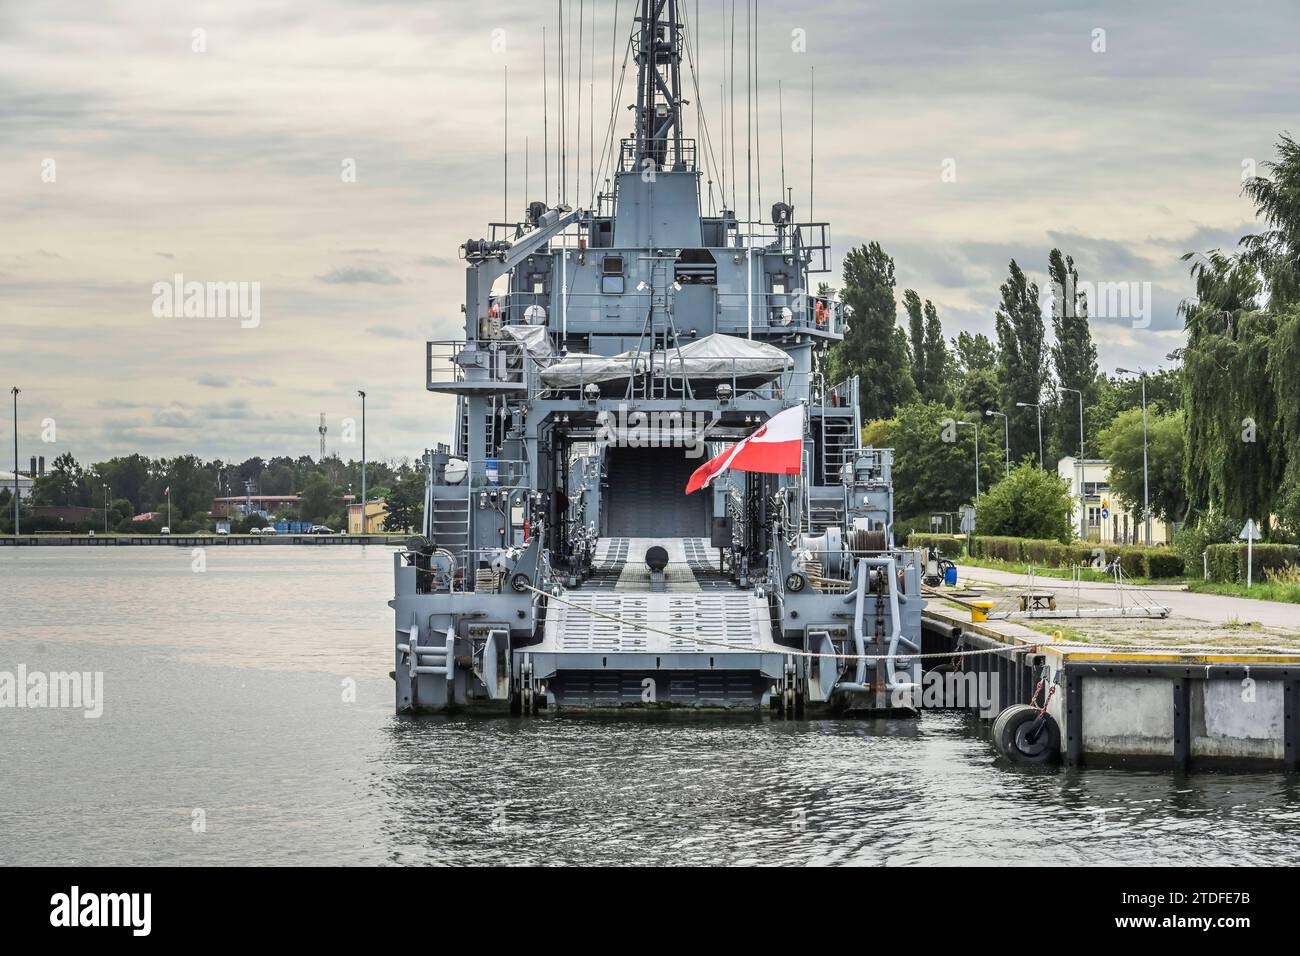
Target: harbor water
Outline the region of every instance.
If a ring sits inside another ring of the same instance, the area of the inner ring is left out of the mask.
[[[330,548],[0,548],[0,674],[101,673],[102,714],[87,718],[87,708],[0,706],[0,864],[744,864],[1285,864],[1300,858],[1300,780],[1286,774],[1219,771],[1182,774],[1148,769],[1025,770],[1001,763],[975,720],[953,712],[929,712],[916,719],[784,722],[764,718],[687,716],[490,718],[400,717],[392,714],[391,548],[370,546]]]

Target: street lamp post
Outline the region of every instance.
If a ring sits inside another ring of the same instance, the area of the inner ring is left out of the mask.
[[[1004,421],[1004,444],[1006,463],[1006,474],[1009,478],[1010,470],[1009,433],[1009,419],[1007,414],[988,409],[985,413],[986,416],[991,416],[1002,417]]]
[[[1084,477],[1084,429],[1083,394],[1081,390],[1057,385],[1057,392],[1073,392],[1078,396],[1079,408],[1079,433],[1080,443],[1079,447],[1078,490],[1080,500],[1081,520],[1080,532],[1082,541],[1087,539],[1087,523],[1086,504],[1083,487]]]
[[[366,476],[365,419],[366,391],[358,390],[357,394],[361,397],[362,407],[361,452],[361,486],[360,533],[363,534],[367,533],[367,505]]]
[[[20,523],[18,461],[18,435],[17,396],[21,390],[15,385],[11,390],[13,397],[14,459],[14,535],[20,534]]]
[[[1146,398],[1145,393],[1145,370],[1140,368],[1136,371],[1123,368],[1116,368],[1117,373],[1130,374],[1135,374],[1139,376],[1141,387],[1141,401],[1143,424],[1143,473],[1144,499],[1143,503],[1145,544],[1150,547],[1152,534],[1149,501],[1148,427]]]
[[[1031,407],[1036,409],[1037,421],[1039,457],[1040,471],[1043,467],[1043,449],[1042,438],[1041,415],[1041,407],[1039,404],[1016,402],[1017,407]]]
[[[980,496],[979,444],[979,430],[978,423],[974,423],[963,421],[958,421],[956,425],[963,426],[969,426],[974,429],[975,439],[975,501],[977,506]]]
[[[109,521],[108,517],[109,513],[109,484],[103,484],[104,500],[104,526],[106,536],[109,532]]]

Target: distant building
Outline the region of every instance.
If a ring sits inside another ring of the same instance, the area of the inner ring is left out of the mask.
[[[20,472],[17,479],[19,500],[31,499],[34,482],[34,478]],[[0,471],[0,487],[9,489],[11,495],[14,490],[15,480],[13,471]]]
[[[348,505],[348,534],[358,534],[383,533],[384,529],[383,524],[388,512],[386,500],[382,499],[372,499],[366,503],[365,526],[363,530],[361,512],[363,506],[359,503]]]
[[[219,497],[213,498],[210,513],[213,518],[226,518],[245,517],[253,513],[259,513],[265,516],[281,510],[297,512],[301,496],[290,494],[285,495],[263,495]]]
[[[64,506],[32,506],[29,511],[31,518],[49,517],[70,524],[102,524],[104,520],[104,510],[100,508],[95,508],[83,506],[66,505]]]
[[[1152,540],[1147,543],[1144,538],[1144,523],[1140,513],[1140,507],[1135,510],[1125,509],[1116,499],[1111,490],[1109,479],[1110,465],[1109,460],[1066,457],[1058,461],[1058,475],[1069,483],[1073,500],[1072,525],[1076,534],[1081,530],[1082,506],[1087,516],[1087,540],[1100,543],[1164,545],[1169,543],[1169,533],[1166,524],[1154,515],[1151,520]]]

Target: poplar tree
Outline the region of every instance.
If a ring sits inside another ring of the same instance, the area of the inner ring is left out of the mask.
[[[1046,354],[1044,348],[1045,331],[1040,307],[1038,285],[1029,281],[1014,259],[1009,262],[1009,278],[1001,287],[1002,300],[994,318],[998,343],[999,396],[1003,411],[1010,417],[1010,445],[1013,463],[1030,454],[1037,464],[1039,447],[1037,415],[1034,408],[1016,408],[1016,402],[1039,404],[1047,377]]]
[[[1097,351],[1090,334],[1087,297],[1078,290],[1078,275],[1072,258],[1053,247],[1049,255],[1048,271],[1052,287],[1052,316],[1054,340],[1051,353],[1056,382],[1063,387],[1081,391],[1086,414],[1088,408],[1095,406],[1097,395]],[[1072,392],[1061,392],[1052,401],[1059,413],[1052,416],[1053,446],[1056,454],[1077,456],[1081,445],[1080,426],[1077,402],[1080,397]]]
[[[897,320],[894,261],[877,242],[851,250],[845,257],[843,267],[844,282],[840,300],[849,307],[844,339],[831,349],[829,366],[832,381],[838,382],[854,375],[860,376],[859,394],[862,421],[893,417],[896,408],[914,399],[916,390],[912,377],[906,335]]]

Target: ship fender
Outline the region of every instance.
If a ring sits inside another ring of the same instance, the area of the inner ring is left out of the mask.
[[[1029,704],[1017,704],[1006,708],[999,713],[992,726],[992,735],[994,744],[1000,754],[1015,764],[1047,764],[1060,759],[1060,731],[1058,723],[1045,709]]]

